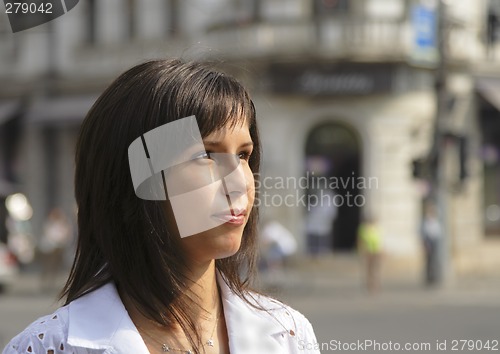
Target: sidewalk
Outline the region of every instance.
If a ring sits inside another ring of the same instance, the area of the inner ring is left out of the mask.
[[[272,294],[291,296],[314,296],[324,294],[336,297],[344,297],[366,295],[364,284],[364,265],[358,256],[353,253],[329,254],[317,259],[307,258],[296,259],[286,270],[270,274],[263,273],[259,274],[261,288]],[[477,271],[455,271],[447,284],[433,288],[426,287],[423,278],[423,271],[407,265],[401,266],[401,260],[385,259],[382,267],[380,293],[386,297],[391,294],[398,295],[427,292],[444,294],[463,293],[472,291],[476,293],[485,292],[498,294],[500,299],[500,267],[487,270],[481,268]]]
[[[19,273],[15,281],[11,282],[5,290],[5,295],[23,297],[36,296],[40,296],[52,298],[56,300],[60,291],[61,291],[67,278],[67,273],[61,272],[54,281],[51,286],[44,286],[42,285],[39,273],[36,269],[31,269]]]

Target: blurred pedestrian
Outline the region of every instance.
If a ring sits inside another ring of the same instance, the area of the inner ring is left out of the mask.
[[[308,237],[309,248],[310,252],[314,257],[327,252],[330,248],[333,237],[333,224],[337,215],[337,207],[335,204],[335,196],[333,192],[329,190],[319,190],[311,194],[309,200],[315,202],[308,205],[310,209],[306,221],[306,230]]]
[[[365,276],[366,286],[369,292],[373,293],[379,290],[380,286],[381,270],[381,264],[383,252],[383,238],[376,221],[371,217],[365,217],[358,229],[358,249],[365,263]]]
[[[33,237],[31,226],[29,220],[19,220],[10,216],[7,218],[8,240],[8,245],[19,262],[20,268],[24,267],[33,261],[35,257],[35,244]]]
[[[435,204],[429,202],[424,205],[424,213],[421,225],[420,233],[423,245],[425,258],[425,281],[427,285],[432,285],[436,283],[438,279],[439,263],[439,249],[442,237],[442,227],[440,222]]]
[[[259,238],[262,258],[264,267],[263,268],[270,273],[275,273],[284,270],[286,267],[287,260],[296,253],[297,247],[297,243],[292,233],[284,226],[279,222],[275,220],[271,220],[266,222],[265,222],[261,230]]]
[[[39,244],[39,249],[41,261],[41,276],[40,278],[42,290],[50,290],[54,288],[56,280],[63,268],[65,251],[71,239],[71,226],[65,214],[61,209],[56,207],[50,210],[48,217],[45,223]]]

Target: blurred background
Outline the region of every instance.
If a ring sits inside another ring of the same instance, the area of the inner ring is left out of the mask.
[[[55,296],[71,263],[76,235],[76,207],[73,195],[74,150],[80,124],[99,94],[122,71],[149,58],[180,57],[189,60],[215,61],[221,69],[239,78],[249,88],[257,108],[264,151],[261,179],[262,241],[261,286],[306,314],[315,327],[320,342],[374,339],[397,342],[430,342],[436,350],[436,341],[445,339],[500,340],[500,0],[81,0],[73,10],[51,22],[13,35],[5,11],[0,12],[0,291],[0,347],[31,321],[58,305]],[[313,195],[320,199],[319,208],[311,203]],[[334,350],[326,344],[321,352]]]

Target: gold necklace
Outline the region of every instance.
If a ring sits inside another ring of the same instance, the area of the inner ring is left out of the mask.
[[[150,338],[157,343],[161,345],[161,348],[163,352],[169,352],[173,351],[180,352],[186,354],[193,354],[193,350],[191,349],[184,349],[171,347],[169,346],[165,343],[161,341],[160,341],[147,332],[144,328],[138,325],[136,325],[137,329],[139,329]],[[215,332],[215,329],[219,320],[221,312],[219,307],[219,309],[211,334],[209,338],[203,345],[204,346],[206,345],[212,347],[214,346],[214,341],[213,337]]]

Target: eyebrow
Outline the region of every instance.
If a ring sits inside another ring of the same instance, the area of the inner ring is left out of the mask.
[[[217,147],[223,144],[222,143],[221,141],[203,141],[203,144],[206,146],[212,146]],[[246,147],[248,146],[252,146],[254,145],[253,141],[249,141],[245,143],[244,143],[238,147],[240,148]]]

